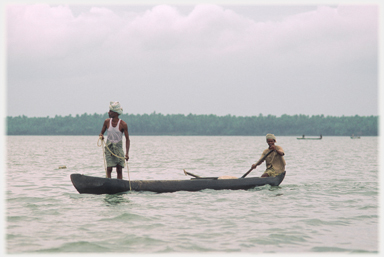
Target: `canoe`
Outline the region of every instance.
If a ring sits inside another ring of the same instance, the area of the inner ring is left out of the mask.
[[[360,136],[351,136],[351,139],[360,139]]]
[[[221,190],[244,190],[266,185],[277,186],[282,182],[285,176],[285,171],[277,177],[254,177],[230,179],[219,179],[216,177],[208,177],[192,178],[189,180],[132,180],[132,181],[110,178],[106,178],[84,175],[75,173],[70,175],[70,178],[77,191],[81,194],[113,194],[131,191],[147,191],[159,193],[182,191],[198,191],[206,189]]]
[[[323,138],[296,138],[299,140],[320,140]]]
[[[296,139],[301,140],[321,140],[322,139],[322,135],[321,134],[319,138],[311,138],[305,137],[304,135],[301,137]]]

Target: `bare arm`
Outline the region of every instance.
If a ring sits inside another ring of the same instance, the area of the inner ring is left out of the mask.
[[[99,137],[101,137],[104,141],[104,134],[108,127],[107,127],[109,119],[106,119],[103,124],[101,132],[99,135]]]
[[[122,122],[122,129],[126,139],[126,153],[125,158],[128,162],[129,156],[130,142],[128,130],[128,126],[126,122],[122,121],[121,124]]]

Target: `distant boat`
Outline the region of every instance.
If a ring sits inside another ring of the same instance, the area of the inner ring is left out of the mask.
[[[360,139],[360,136],[354,136],[354,134],[352,134],[351,139]]]
[[[309,137],[311,138],[305,137],[305,135],[304,135],[300,138],[296,138],[299,140],[321,140],[322,139],[322,135],[321,134],[319,138],[313,138]]]

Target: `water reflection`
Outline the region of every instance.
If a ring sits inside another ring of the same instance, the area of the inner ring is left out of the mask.
[[[106,195],[104,199],[104,202],[108,205],[118,205],[124,203],[130,203],[130,200],[126,198],[126,194],[114,194],[112,195]]]

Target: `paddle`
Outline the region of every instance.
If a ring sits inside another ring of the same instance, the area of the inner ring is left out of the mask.
[[[196,175],[193,174],[188,172],[184,169],[185,170],[183,170],[185,175],[189,175],[194,177],[197,178],[202,178],[200,176]]]
[[[270,150],[263,158],[258,161],[256,166],[262,163],[270,153],[271,153],[275,150]],[[241,178],[245,178],[253,169],[252,167],[249,171],[244,174]]]
[[[185,169],[183,170],[185,175],[187,176],[188,175],[195,177],[193,178],[191,179],[218,179],[218,177],[203,177],[193,174],[189,172],[188,173]]]

